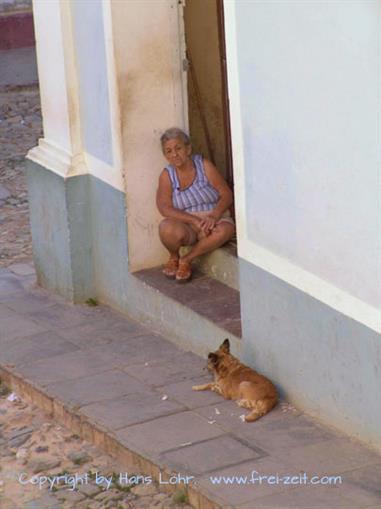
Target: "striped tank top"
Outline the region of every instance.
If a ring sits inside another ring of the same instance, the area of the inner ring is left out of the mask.
[[[194,155],[192,158],[196,171],[196,175],[191,185],[180,191],[180,183],[175,168],[171,165],[166,166],[172,185],[172,202],[174,207],[189,213],[194,212],[209,211],[214,209],[220,196],[218,192],[209,182],[206,176],[203,163],[203,157],[200,155]]]

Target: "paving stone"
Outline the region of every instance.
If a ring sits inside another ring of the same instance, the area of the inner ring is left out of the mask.
[[[8,498],[3,498],[1,494],[0,495],[0,504],[1,509],[19,509],[20,507],[19,505],[15,503],[15,501]]]
[[[97,501],[85,499],[85,500],[76,503],[74,507],[72,505],[64,507],[66,508],[64,509],[106,509],[102,504],[97,502]],[[110,508],[106,508],[109,509],[113,509],[112,505]],[[120,509],[116,507],[118,506],[113,506],[117,509]],[[130,506],[128,509],[132,509]]]
[[[57,302],[45,292],[36,290],[32,292],[24,292],[21,294],[13,294],[13,296],[9,296],[8,300],[4,299],[2,303],[7,307],[18,313],[24,314],[25,313],[31,313],[45,307],[53,305]]]
[[[11,192],[5,187],[6,186],[0,185],[0,200],[5,200],[11,196]]]
[[[80,486],[78,486],[78,491],[83,494],[87,497],[94,497],[100,493],[101,488],[95,484],[89,483],[88,484],[84,484]]]
[[[228,435],[223,436],[168,452],[161,456],[161,460],[174,471],[191,473],[197,475],[210,471],[218,470],[228,466],[265,456],[267,454],[258,448],[254,449],[249,447],[236,439]]]
[[[63,489],[64,490],[60,490],[57,494],[57,498],[61,501],[65,501],[73,503],[77,503],[85,499],[85,494],[75,490]]]
[[[2,350],[0,354],[0,362],[18,364],[29,364],[35,361],[48,358],[67,353],[79,350],[77,346],[59,337],[55,332],[51,331],[33,335],[26,339],[22,338],[16,338],[2,343]]]
[[[49,473],[49,470],[52,470],[57,467],[60,466],[61,462],[60,460],[53,458],[36,458],[38,459],[33,459],[29,461],[28,465],[34,474],[38,474],[40,472],[45,472]]]
[[[48,390],[49,394],[59,398],[67,404],[82,406],[109,399],[114,399],[120,396],[140,391],[144,391],[145,386],[134,378],[119,370],[112,370],[82,378],[78,380],[70,380],[48,385]]]
[[[221,402],[221,396],[212,391],[193,391],[191,386],[209,382],[211,378],[203,375],[195,379],[191,379],[166,385],[160,387],[161,392],[166,394],[173,399],[179,402],[189,409],[196,408],[213,404],[217,404]]]
[[[90,322],[73,327],[65,328],[59,331],[62,336],[85,349],[92,348],[95,346],[107,345],[111,342],[122,342],[128,340],[132,337],[146,335],[150,332],[140,324],[124,317],[116,316],[112,312],[108,312],[105,317],[96,318]]]
[[[31,436],[31,433],[25,433],[27,434],[23,434],[10,440],[9,441],[9,447],[13,448],[17,448],[24,444],[24,443],[28,441]]]
[[[325,427],[320,426],[315,422],[303,416],[296,415],[292,413],[286,414],[278,411],[272,415],[272,412],[255,422],[247,425],[237,433],[242,438],[255,445],[260,444],[266,444],[266,451],[283,456],[290,449],[300,446],[314,444],[337,438],[338,436],[336,432]],[[237,428],[231,432],[237,432]],[[246,411],[241,412],[246,414]]]
[[[341,496],[336,487],[332,486],[328,487],[324,486],[306,487],[299,487],[277,494],[260,498],[255,500],[255,509],[309,509],[322,509],[326,508],[345,509],[363,509],[357,502],[346,497]],[[240,505],[240,509],[253,509],[253,501]]]
[[[141,496],[153,495],[157,493],[157,489],[154,484],[153,486],[152,484],[148,485],[141,484],[132,488],[130,491],[136,495]]]
[[[35,275],[36,273],[34,266],[32,264],[20,263],[16,263],[9,265],[8,268],[12,273],[22,276]]]
[[[147,391],[135,393],[112,400],[106,400],[101,402],[88,405],[81,409],[81,413],[86,416],[108,428],[114,430],[118,429],[161,416],[181,411],[185,408],[178,403],[169,400],[162,400],[161,395],[152,391]]]
[[[18,372],[27,378],[32,379],[37,383],[44,385],[55,382],[75,379],[87,376],[114,368],[116,364],[115,356],[105,353],[97,353],[90,351],[82,351],[78,351],[53,357],[47,360],[43,359],[18,368]]]
[[[0,341],[16,339],[16,338],[29,336],[46,331],[47,327],[39,324],[29,318],[11,310],[2,304],[0,304],[0,319],[1,323],[0,334]],[[0,282],[0,287],[1,285],[1,277]]]
[[[81,465],[88,462],[92,459],[90,455],[85,451],[73,451],[69,453],[67,457],[76,465]]]
[[[8,435],[7,438],[10,440],[12,440],[21,436],[28,435],[30,435],[34,430],[35,432],[35,428],[30,426],[23,426],[21,427],[11,431]]]
[[[35,452],[41,454],[39,453],[44,453],[49,451],[49,447],[47,446],[39,446],[35,448],[34,451]]]
[[[234,505],[234,507],[250,502],[252,507],[256,507],[256,502],[258,498],[290,490],[296,486],[281,484],[271,484],[266,482],[252,481],[260,476],[277,476],[295,475],[299,473],[296,470],[285,463],[271,457],[265,457],[241,463],[237,465],[225,468],[218,468],[212,473],[206,474],[196,479],[198,484],[208,493],[220,500],[223,500],[226,505]],[[216,478],[223,478],[228,479],[241,479],[234,482],[216,482]]]
[[[372,504],[381,504],[381,463],[378,463],[348,472],[342,473],[343,483],[339,488],[343,495],[354,500],[362,507],[374,506]]]
[[[56,304],[33,312],[32,315],[34,321],[43,325],[43,326],[56,329],[75,326],[88,321],[88,317],[83,312],[79,312],[78,309],[73,306]]]
[[[35,500],[28,501],[25,503],[23,509],[42,509],[40,499],[33,499]]]
[[[93,352],[101,353],[111,352],[116,357],[119,367],[126,367],[132,365],[168,359],[169,357],[174,356],[182,352],[182,350],[160,336],[152,334],[135,337],[125,340],[114,340],[107,345],[94,348]]]
[[[167,360],[154,363],[148,362],[131,366],[124,368],[125,372],[130,374],[143,382],[153,386],[159,386],[175,382],[189,379],[198,376],[203,376],[205,364],[201,358],[190,352],[182,352],[174,356],[172,356]]]
[[[258,431],[262,429],[266,430],[272,422],[277,423],[287,421],[291,423],[296,421],[300,414],[298,411],[283,412],[280,404],[270,412],[256,421],[251,423],[242,422],[240,416],[246,414],[248,411],[238,406],[236,402],[232,401],[227,401],[219,395],[219,401],[214,404],[194,409],[196,413],[203,416],[209,420],[215,420],[218,425],[225,430],[232,433],[254,445],[262,446],[264,442],[256,439]]]
[[[298,469],[307,472],[312,472],[319,475],[335,475],[350,470],[379,463],[380,458],[378,454],[372,450],[368,450],[357,442],[349,440],[348,438],[338,438],[302,447],[296,447],[293,449],[287,449],[287,457],[289,462],[293,464]]]
[[[9,272],[1,275],[0,282],[0,295],[7,297],[13,293],[22,291],[23,287],[22,283],[19,278]]]
[[[222,435],[224,432],[220,427],[211,425],[204,419],[191,411],[187,411],[164,417],[158,418],[148,422],[141,424],[130,426],[126,429],[117,431],[116,435],[121,442],[132,449],[147,453],[151,457],[157,457],[161,453],[180,447],[185,444],[195,443]]]

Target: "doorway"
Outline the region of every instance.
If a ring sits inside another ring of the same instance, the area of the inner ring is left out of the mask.
[[[187,83],[189,127],[194,152],[199,153],[213,162],[227,181],[232,190],[234,186],[233,175],[228,93],[227,88],[226,59],[223,8],[223,0],[186,0],[184,11],[185,36],[188,78]]]

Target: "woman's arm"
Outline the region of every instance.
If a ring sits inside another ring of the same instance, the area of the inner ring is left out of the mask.
[[[172,187],[170,179],[167,171],[163,170],[159,178],[159,185],[157,190],[156,201],[159,212],[165,217],[176,219],[184,223],[194,225],[198,231],[200,229],[201,219],[193,215],[175,208],[172,203]]]
[[[233,196],[232,192],[224,179],[220,174],[215,166],[209,160],[205,159],[203,161],[205,172],[210,184],[217,190],[220,196],[215,208],[201,223],[201,228],[204,230],[212,230],[217,222],[222,216],[225,211],[229,208],[233,201]]]
[[[222,217],[223,213],[229,208],[233,201],[233,197],[232,192],[223,177],[222,177],[213,163],[206,159],[203,160],[204,165],[205,173],[210,183],[219,193],[220,197],[215,208],[211,214],[214,217],[218,220]]]

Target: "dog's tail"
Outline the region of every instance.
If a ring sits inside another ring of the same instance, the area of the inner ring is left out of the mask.
[[[277,396],[272,398],[267,398],[255,401],[255,406],[252,406],[251,412],[245,416],[245,422],[252,422],[258,419],[267,413],[276,405],[277,401]]]

